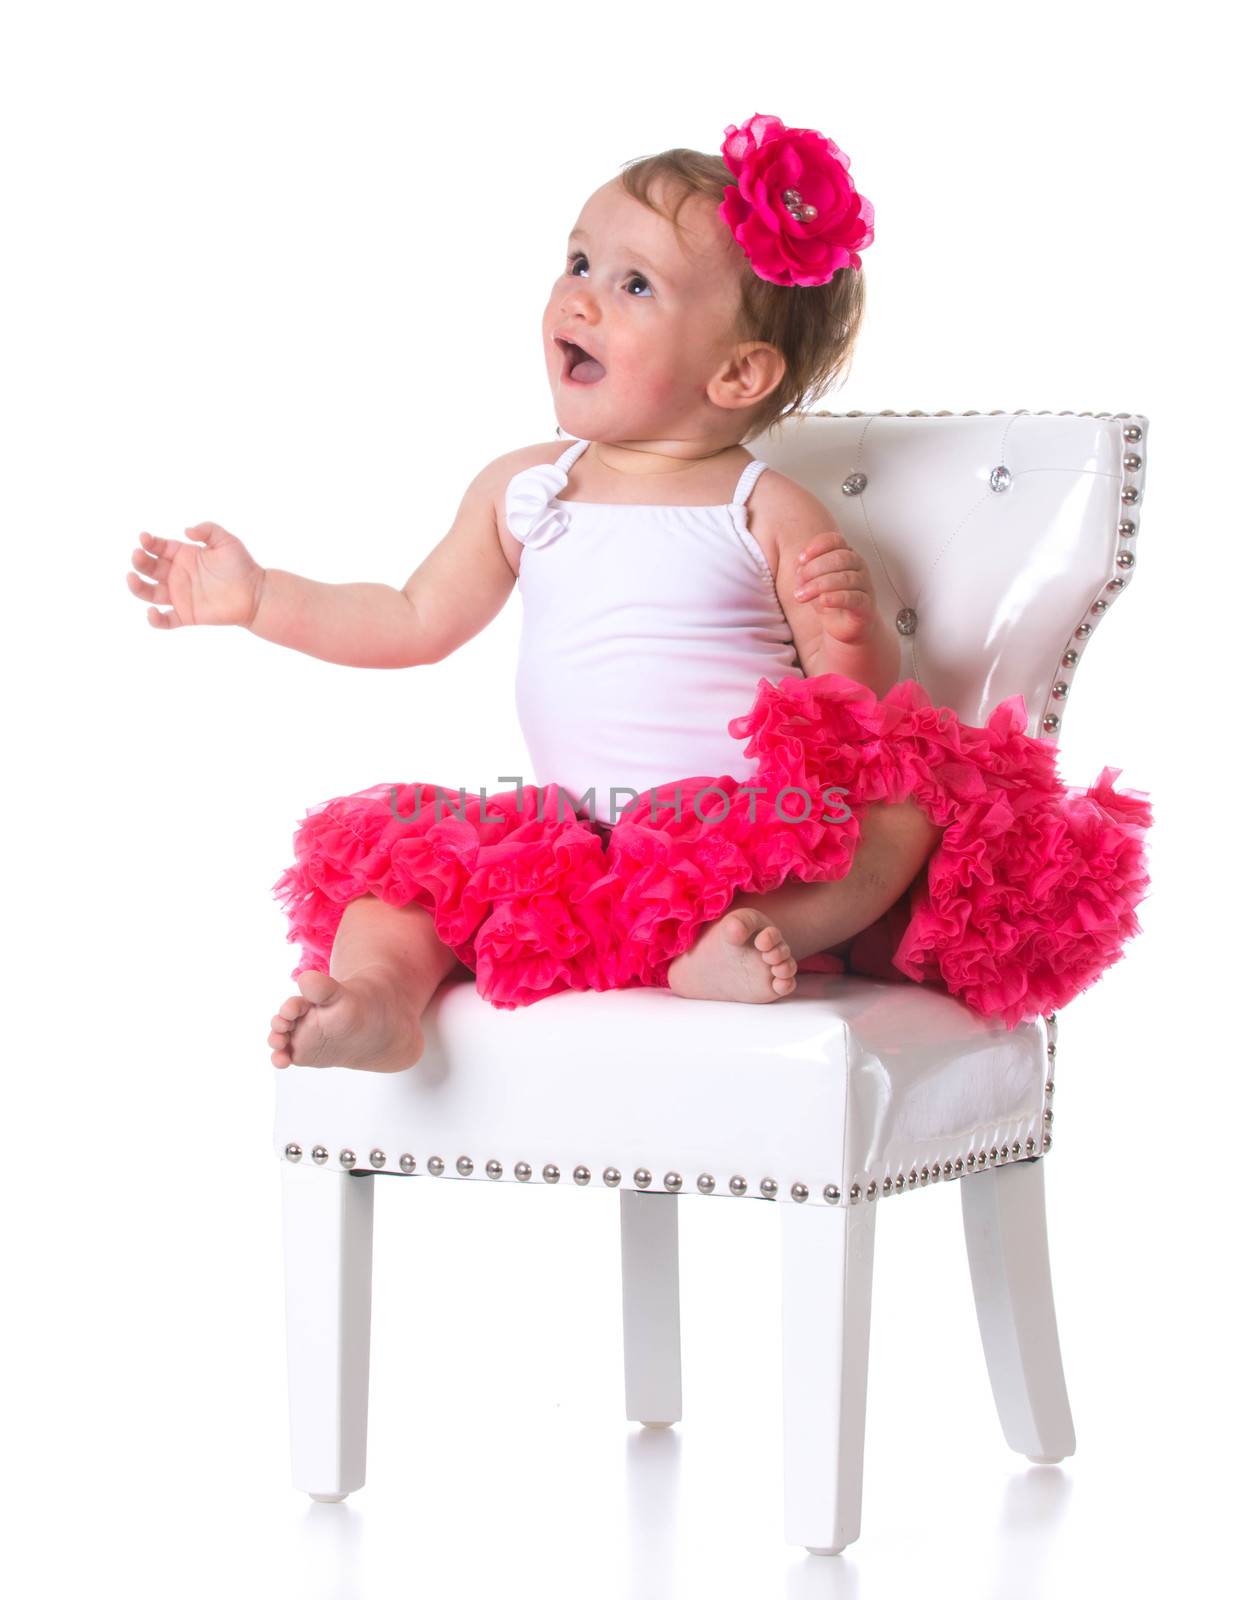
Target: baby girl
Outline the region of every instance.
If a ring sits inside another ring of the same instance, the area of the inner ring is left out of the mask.
[[[520,447],[486,465],[465,489],[454,524],[399,590],[381,583],[326,584],[257,564],[237,538],[211,522],[194,526],[186,543],[142,534],[127,581],[156,628],[225,623],[334,663],[390,668],[440,661],[488,625],[518,585],[524,609],[515,699],[538,783],[477,795],[425,783],[383,785],[313,806],[296,835],[296,863],[274,885],[306,954],[268,1035],[273,1064],[407,1069],[423,1054],[421,1014],[444,979],[475,973],[481,996],[498,1006],[527,1005],[561,990],[656,984],[686,998],[766,1003],[792,995],[799,966],[942,983],[978,1010],[1014,1021],[1070,997],[1115,959],[1146,881],[1140,848],[1147,810],[1104,783],[1081,798],[1100,812],[1101,854],[1050,767],[1053,749],[1025,736],[1009,701],[975,731],[899,675],[899,639],[876,607],[870,572],[815,494],[753,455],[746,444],[826,390],[850,360],[865,301],[859,251],[872,241],[872,208],[850,182],[847,157],[823,135],[758,114],[726,132],[722,157],[679,148],[629,164],[582,205],[542,315],[542,339],[560,439]],[[1028,865],[1005,838],[1031,814],[1065,820],[1064,846],[1106,896],[1107,916],[1051,959],[1052,990],[1032,954],[1041,916],[1055,935],[1076,896],[1043,909],[1022,891]],[[955,896],[972,895],[974,854],[992,862],[1001,933],[978,913],[955,914]],[[1016,792],[1019,824],[981,845],[981,825]]]

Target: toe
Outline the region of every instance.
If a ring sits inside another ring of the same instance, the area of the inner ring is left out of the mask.
[[[303,997],[312,1004],[327,1004],[343,992],[341,982],[326,973],[308,969],[297,978]]]
[[[731,943],[745,943],[758,927],[758,914],[751,908],[736,908],[723,919],[723,933]]]
[[[795,960],[790,958],[773,966],[771,970],[774,978],[783,979],[794,977],[797,967]]]
[[[796,981],[795,977],[785,978],[775,977],[772,981],[772,986],[776,993],[781,996],[791,992],[796,986]]]
[[[289,1025],[310,1009],[311,1002],[307,1001],[302,995],[288,997],[280,1008],[279,1014]]]
[[[768,964],[773,966],[791,958],[791,952],[789,946],[782,940],[771,946],[763,947],[761,951],[763,958]]]

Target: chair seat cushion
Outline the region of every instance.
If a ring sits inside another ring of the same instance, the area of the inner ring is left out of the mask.
[[[800,972],[793,994],[768,1004],[687,1000],[658,987],[560,993],[527,1008],[497,1009],[478,996],[474,981],[463,975],[444,982],[424,1014],[425,1052],[412,1068],[394,1073],[292,1066],[278,1072],[275,1144],[278,1155],[334,1168],[507,1182],[550,1182],[774,1199],[814,1204],[850,1204],[1004,1161],[1033,1158],[1047,1147],[1048,1022],[1038,1017],[1009,1030],[934,987]]]

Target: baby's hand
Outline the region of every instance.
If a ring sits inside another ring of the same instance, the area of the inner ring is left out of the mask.
[[[131,562],[137,571],[125,574],[129,589],[137,598],[153,602],[146,613],[151,626],[168,629],[186,624],[249,625],[256,614],[264,571],[253,559],[241,541],[216,524],[207,521],[185,530],[186,535],[202,542],[186,543],[141,532],[140,536],[144,549],[134,549]],[[138,571],[156,580],[151,584],[143,582]],[[171,605],[171,611],[158,611],[157,605]]]
[[[833,533],[816,536],[799,552],[797,585],[794,593],[797,600],[813,600],[827,632],[839,642],[858,643],[877,623],[878,617],[872,579],[864,558],[843,542],[841,534]]]

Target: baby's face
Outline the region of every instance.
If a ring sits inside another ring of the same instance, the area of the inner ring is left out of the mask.
[[[584,205],[566,248],[566,260],[545,307],[542,326],[544,348],[558,423],[569,434],[603,442],[682,439],[707,440],[718,429],[731,429],[733,413],[708,399],[705,388],[737,341],[740,249],[710,203],[692,195],[679,216],[686,234],[682,243],[671,222],[627,195],[616,178],[596,191]],[[582,346],[595,360],[582,364],[578,377],[569,376],[576,354],[563,341],[567,338]]]

